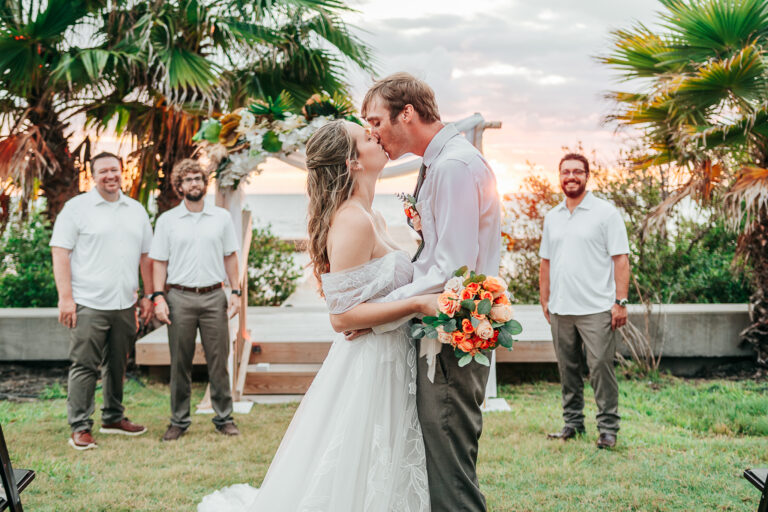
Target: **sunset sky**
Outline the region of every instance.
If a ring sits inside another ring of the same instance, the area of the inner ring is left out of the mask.
[[[613,162],[624,136],[614,134],[613,126],[603,126],[601,120],[612,106],[603,96],[604,92],[621,86],[613,72],[595,61],[595,57],[610,51],[610,30],[630,27],[636,20],[650,25],[659,7],[658,0],[621,0],[614,2],[599,0],[540,0],[535,2],[519,0],[351,0],[347,3],[359,11],[343,15],[346,20],[358,28],[360,37],[373,48],[379,77],[397,71],[408,71],[425,80],[435,89],[443,120],[452,122],[479,111],[488,121],[502,121],[502,130],[486,130],[484,152],[496,172],[501,192],[515,191],[528,169],[527,161],[551,172],[560,158],[563,146],[574,147],[580,140],[588,151],[595,149],[602,161]],[[252,179],[246,190],[251,193],[300,193],[304,191],[305,173],[278,162],[269,162],[262,175]],[[358,105],[371,81],[372,76],[352,71],[350,78],[354,100]],[[390,193],[412,189],[415,176],[380,181],[378,191]]]

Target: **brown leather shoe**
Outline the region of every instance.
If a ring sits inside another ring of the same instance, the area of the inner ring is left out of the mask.
[[[177,440],[186,433],[186,429],[173,425],[169,425],[161,440],[164,442]]]
[[[91,432],[88,430],[85,430],[72,433],[68,441],[69,445],[73,448],[80,451],[97,448],[98,446],[92,436]]]
[[[124,418],[117,423],[107,424],[103,424],[98,432],[106,434],[118,434],[132,436],[139,436],[147,431],[146,427],[133,423],[128,418]]]
[[[612,448],[616,447],[617,438],[615,434],[609,433],[601,433],[598,439],[596,444],[599,449]]]
[[[229,422],[220,426],[216,426],[216,430],[220,433],[227,436],[235,436],[240,435],[240,431],[233,422]]]
[[[547,434],[547,439],[559,439],[565,441],[569,440],[575,437],[579,434],[583,434],[585,430],[578,430],[573,428],[569,426],[564,426],[560,432]]]

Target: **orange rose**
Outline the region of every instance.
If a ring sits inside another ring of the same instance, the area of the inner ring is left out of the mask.
[[[464,341],[464,336],[463,332],[459,331],[454,331],[451,336],[452,337],[451,341],[451,345],[455,347],[456,347],[461,343]]]
[[[474,332],[474,328],[472,325],[471,321],[468,319],[463,319],[462,322],[462,331],[465,333],[470,334]]]
[[[488,299],[489,301],[494,302],[494,297],[493,295],[490,291],[484,290],[480,292],[479,297],[482,300]]]
[[[451,317],[457,312],[460,307],[460,302],[456,293],[450,291],[446,291],[441,294],[438,298],[438,310],[443,313]]]
[[[506,305],[510,305],[510,302],[508,296],[504,293],[497,297],[494,301],[494,303],[497,304]]]
[[[462,301],[474,298],[474,294],[468,289],[466,288],[461,291],[460,297],[461,301]]]
[[[478,283],[471,283],[467,285],[465,289],[470,291],[474,297],[479,291],[480,289],[480,284]]]
[[[468,338],[463,338],[461,342],[458,343],[458,348],[464,352],[469,353],[471,353],[474,349],[474,343],[473,343],[471,338],[467,339]]]
[[[479,347],[481,350],[485,350],[489,348],[490,346],[490,340],[483,340]]]
[[[504,293],[507,289],[506,283],[500,279],[496,277],[488,277],[483,283],[483,288],[489,291],[493,294],[494,298],[498,297]]]

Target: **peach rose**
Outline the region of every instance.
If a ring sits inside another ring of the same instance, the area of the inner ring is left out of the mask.
[[[477,294],[478,293],[480,289],[480,284],[478,283],[473,283],[475,282],[468,284],[465,289],[470,291],[471,292],[473,296]]]
[[[474,295],[471,290],[470,290],[466,288],[461,291],[460,297],[461,301],[474,298]]]
[[[476,330],[477,336],[484,340],[487,340],[493,337],[494,332],[493,328],[488,320],[482,320],[478,325]]]
[[[470,334],[474,332],[474,328],[472,325],[471,321],[468,319],[463,319],[462,322],[462,331],[465,333]]]
[[[510,305],[510,302],[508,297],[506,293],[502,293],[499,297],[495,298],[494,303],[497,304]]]
[[[491,292],[494,298],[498,297],[504,293],[507,289],[507,286],[505,282],[496,277],[488,277],[483,283],[483,288]]]
[[[445,332],[443,326],[438,326],[436,330],[437,330],[438,336],[438,341],[443,344],[451,344],[452,339],[452,335],[448,333]]]
[[[451,317],[457,312],[460,307],[460,303],[458,297],[456,293],[448,291],[441,293],[438,299],[438,310],[443,313]]]
[[[497,304],[492,307],[490,314],[490,318],[495,322],[504,323],[512,319],[513,315],[513,308],[509,305]]]

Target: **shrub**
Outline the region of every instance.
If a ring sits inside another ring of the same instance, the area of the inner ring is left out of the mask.
[[[53,274],[50,245],[51,230],[48,221],[39,213],[33,213],[28,221],[10,224],[0,243],[0,307],[56,307],[58,300]]]
[[[301,269],[294,259],[295,248],[291,243],[280,240],[271,231],[270,227],[253,229],[251,246],[248,258],[248,306],[279,306],[296,290],[298,278],[302,275]]]

